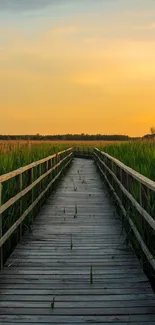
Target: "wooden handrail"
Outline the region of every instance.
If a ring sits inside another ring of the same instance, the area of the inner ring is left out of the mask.
[[[59,152],[55,154],[42,159],[38,161],[36,161],[30,164],[13,171],[2,175],[0,175],[0,183],[2,183],[12,178],[13,178],[18,175],[25,172],[26,171],[33,168],[50,160],[56,157],[57,156],[62,155],[64,153],[72,151],[72,148],[69,148],[69,149]]]
[[[154,219],[137,200],[131,192],[130,194],[129,188],[122,183],[122,170],[125,172],[126,176],[130,175],[132,180],[133,179],[154,193],[155,191],[155,182],[142,175],[130,168],[123,164],[123,163],[104,152],[103,152],[96,148],[94,148],[94,158],[100,171],[109,187],[113,194],[124,216],[127,220],[141,248],[148,261],[154,270],[155,272],[155,259],[147,246],[138,229],[135,223],[130,216],[125,208],[123,204],[122,198],[117,193],[117,189],[114,188],[113,183],[117,184],[117,185],[121,192],[129,201],[132,207],[134,207],[151,228],[155,232],[155,221]],[[120,168],[120,180],[115,173],[116,171],[114,167],[113,163]],[[142,192],[142,187],[140,187],[140,188]],[[110,176],[110,181],[109,179]]]
[[[113,157],[105,152],[101,151],[97,148],[94,148],[94,151],[99,152],[105,157],[106,157],[112,161],[123,170],[131,176],[136,180],[140,182],[142,184],[146,186],[151,190],[155,192],[155,182],[139,173],[133,169],[127,166],[117,159]]]
[[[155,221],[136,200],[126,189],[118,179],[116,176],[104,162],[99,158],[101,164],[103,164],[106,169],[113,178],[117,183],[122,191],[131,202],[131,203],[137,210],[145,219],[150,225],[153,229],[154,231],[155,229]]]
[[[64,170],[68,166],[71,161],[73,157],[73,152],[72,147],[68,149],[52,155],[28,165],[6,174],[0,176],[0,268],[4,267],[3,266],[3,246],[4,244],[18,227],[20,226],[20,239],[22,236],[22,223],[26,217],[34,208],[40,201],[44,196],[50,188],[53,183],[59,178]],[[2,217],[3,213],[14,204],[19,200],[20,208],[20,215],[16,222],[3,234],[2,228],[3,230]],[[18,188],[19,192],[2,205],[2,183],[11,179],[18,176]],[[40,184],[47,176],[53,175],[54,171],[54,177],[49,177],[49,182],[47,186],[42,190],[40,185],[40,191],[38,196],[34,199],[33,195],[33,191],[36,185]],[[31,203],[28,208],[24,211],[22,211],[22,203],[20,199],[24,197],[28,192],[32,193],[32,199]],[[39,176],[34,182],[33,177],[33,169],[40,166],[45,163],[45,167],[46,171],[41,175],[41,168],[39,168],[40,172],[39,171]],[[27,170],[30,174],[30,181],[28,186],[23,190],[23,175]]]

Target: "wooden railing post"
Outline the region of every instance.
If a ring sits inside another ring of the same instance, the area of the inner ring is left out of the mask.
[[[61,157],[59,153],[58,155],[58,163],[60,163],[61,159]],[[61,170],[61,163],[58,167],[58,174]]]
[[[42,172],[42,167],[40,163],[38,166],[38,179],[40,177]],[[40,181],[38,186],[39,188],[39,196],[41,194],[42,188],[42,184],[41,183],[43,182]],[[40,211],[41,205],[41,200],[40,200],[38,206]]]
[[[61,165],[61,170],[64,171],[64,166],[65,162],[63,161]],[[62,157],[63,160],[65,158],[65,154],[63,152]]]
[[[57,153],[54,159],[54,166],[58,165],[57,164]],[[55,175],[56,177],[58,170],[57,172],[57,167],[55,167]]]
[[[49,169],[49,161],[46,161],[46,171],[50,170]]]
[[[53,163],[53,167],[55,167],[56,163],[56,157],[53,157],[52,162],[53,160],[52,165]],[[56,170],[54,168],[53,172],[53,179],[56,175]]]
[[[49,169],[52,169],[53,165],[52,161],[54,160],[50,159],[49,162]],[[49,176],[50,180],[50,183],[53,177],[53,172],[52,170]],[[52,184],[49,190],[49,194],[51,192],[52,186]]]
[[[114,174],[115,174],[114,167],[114,163],[115,162],[111,161],[111,169]],[[112,186],[114,189],[114,178],[112,176],[111,179]]]
[[[3,246],[1,246],[0,249],[0,270],[2,270],[3,266]],[[1,239],[3,234],[2,223],[2,214],[0,214],[0,237]],[[0,183],[0,207],[2,204],[2,183]]]
[[[121,167],[119,171],[120,177],[120,181],[122,185],[123,179],[123,175],[122,168]],[[120,188],[120,197],[122,204],[123,202],[123,194]]]
[[[17,184],[18,192],[21,192],[23,188],[23,177],[22,179],[23,174],[22,173],[18,175],[17,178]],[[20,198],[19,205],[19,214],[21,217],[22,213],[23,206],[22,202],[22,198]],[[22,235],[22,222],[19,227],[20,228],[19,231],[19,237],[21,241]]]
[[[126,188],[129,192],[129,175],[126,171]]]
[[[63,160],[62,167],[62,168],[64,174],[64,167],[66,163],[66,159],[64,162]],[[63,159],[66,158],[66,152],[64,152],[62,157]]]
[[[49,169],[49,161],[46,161],[45,164],[45,171],[46,173]],[[44,187],[46,187],[48,183],[48,181],[47,176],[44,182]],[[46,197],[48,197],[48,193],[47,191]]]
[[[143,206],[142,197],[143,196],[142,191],[143,190],[142,185],[143,184],[139,183],[139,201],[141,206]]]
[[[63,174],[63,163],[61,162],[60,166],[60,170]],[[64,158],[64,154],[62,154],[64,153],[60,154],[60,161]]]
[[[34,178],[34,172],[33,168],[29,168],[31,169],[28,171],[29,184],[30,186],[33,182]],[[32,187],[31,194],[31,204],[33,204],[34,198],[34,190]],[[33,218],[33,209],[32,211],[32,220]]]
[[[133,194],[133,180],[132,176],[128,174],[128,189],[131,194]]]
[[[60,155],[58,153],[57,158],[57,163],[59,164],[60,159]],[[60,170],[60,166],[58,166],[57,168],[57,172],[58,174]]]

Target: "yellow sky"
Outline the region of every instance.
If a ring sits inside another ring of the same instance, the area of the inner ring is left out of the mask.
[[[52,24],[50,16],[46,17],[42,16],[33,20],[31,16],[26,17],[24,22],[20,21],[11,25],[0,25],[0,37],[3,49],[0,53],[0,134],[33,134],[38,133],[43,134],[66,133],[117,133],[128,134],[132,136],[148,133],[151,126],[155,124],[155,22],[149,12],[137,12],[137,17],[134,12],[120,12],[107,11],[106,16],[104,11],[85,13],[79,12],[74,16],[72,11],[68,16],[56,18]]]

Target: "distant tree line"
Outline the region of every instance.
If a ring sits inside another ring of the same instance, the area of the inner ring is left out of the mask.
[[[147,134],[143,136],[144,141],[146,139],[155,139],[155,127],[152,126],[150,129],[150,134]]]
[[[113,141],[127,141],[133,139],[126,135],[104,135],[100,134],[92,135],[81,133],[83,134],[68,134],[60,135],[62,134],[54,135],[42,135],[38,134],[34,135],[0,135],[0,140],[47,140],[45,141],[50,140],[76,140],[90,140]]]

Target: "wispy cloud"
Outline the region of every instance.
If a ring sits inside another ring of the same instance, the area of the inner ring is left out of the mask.
[[[0,9],[3,10],[10,10],[19,11],[32,10],[36,10],[44,7],[49,6],[53,4],[60,3],[63,1],[61,0],[25,0],[12,0],[14,1],[6,0],[0,0]]]
[[[78,32],[80,30],[75,26],[66,26],[62,27],[59,27],[52,30],[52,33],[61,35],[68,34],[74,34]]]
[[[155,22],[145,25],[139,26],[134,26],[134,29],[141,30],[145,30],[143,31],[150,30],[155,30]]]

